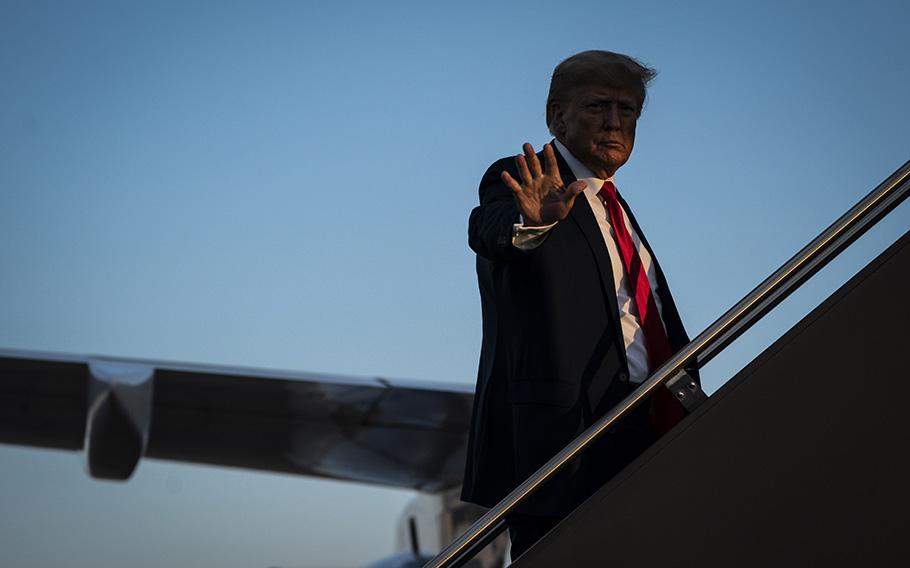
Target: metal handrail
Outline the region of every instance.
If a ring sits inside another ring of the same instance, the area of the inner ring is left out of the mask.
[[[699,367],[705,364],[871,227],[903,201],[910,193],[910,161],[908,161],[806,246],[653,373],[642,385],[574,440],[473,524],[467,531],[426,564],[423,568],[448,568],[462,565],[506,528],[505,517],[510,512],[615,423],[638,405],[658,387],[679,373],[687,363],[695,360]]]

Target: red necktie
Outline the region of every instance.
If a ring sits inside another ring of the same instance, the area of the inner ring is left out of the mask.
[[[598,193],[605,205],[626,274],[629,291],[634,293],[634,299],[645,341],[649,362],[649,368],[652,372],[669,359],[672,353],[666,331],[657,308],[648,277],[624,220],[614,184],[607,180]],[[659,388],[652,398],[650,411],[652,423],[659,432],[664,433],[673,427],[684,415],[682,407],[665,388]]]

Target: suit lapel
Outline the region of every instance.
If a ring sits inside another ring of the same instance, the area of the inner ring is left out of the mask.
[[[597,221],[585,195],[581,193],[576,199],[569,215],[582,233],[590,249],[598,269],[604,294],[614,328],[614,336],[618,338],[623,337],[618,315],[619,313],[611,260]],[[577,180],[570,168],[554,145],[553,146],[563,183],[567,187]],[[624,345],[619,350],[622,356],[623,364],[627,367]]]

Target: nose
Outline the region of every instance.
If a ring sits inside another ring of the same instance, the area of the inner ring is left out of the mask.
[[[606,112],[604,119],[604,125],[607,130],[619,130],[621,126],[619,106],[618,102],[612,102],[611,104],[607,105]]]

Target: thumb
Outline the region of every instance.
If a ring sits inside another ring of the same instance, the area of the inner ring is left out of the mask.
[[[587,186],[587,183],[579,180],[574,182],[568,186],[567,191],[571,195],[575,196],[583,192]]]
[[[565,192],[563,194],[563,201],[569,204],[573,203],[575,199],[578,195],[584,191],[587,186],[586,182],[582,181],[575,181],[567,187]]]

